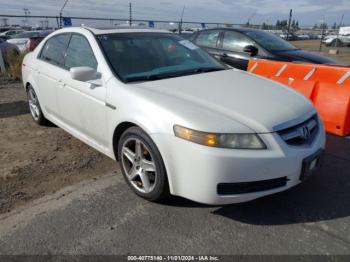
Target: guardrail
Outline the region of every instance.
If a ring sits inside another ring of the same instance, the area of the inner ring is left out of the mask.
[[[340,136],[345,136],[350,134],[350,68],[348,67],[325,65],[279,62],[267,60],[254,60],[249,62],[247,71],[259,75],[263,76],[283,84],[301,93],[312,101],[318,111],[327,131]]]

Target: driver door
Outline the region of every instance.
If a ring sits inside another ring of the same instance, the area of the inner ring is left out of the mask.
[[[61,120],[78,135],[83,139],[93,143],[103,150],[107,146],[106,135],[107,126],[106,119],[106,108],[105,104],[106,98],[106,89],[101,80],[102,86],[93,85],[87,82],[78,81],[71,78],[69,70],[74,67],[88,67],[98,70],[98,63],[92,49],[87,39],[82,35],[74,33],[71,38],[65,56],[64,66],[66,70],[62,72],[59,79],[58,102]]]
[[[251,58],[251,54],[243,51],[245,47],[251,45],[255,45],[253,41],[241,33],[234,31],[225,31],[223,34],[223,38],[221,42],[221,53],[220,57],[221,61],[237,69],[246,70],[248,66],[248,63]]]

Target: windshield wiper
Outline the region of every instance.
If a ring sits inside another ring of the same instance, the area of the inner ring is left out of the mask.
[[[185,70],[176,72],[172,72],[156,74],[142,75],[143,76],[126,77],[124,78],[125,82],[149,81],[161,80],[162,79],[171,78],[189,75],[204,73],[212,72],[217,71],[226,70],[225,68],[217,67],[205,67],[203,68],[197,68],[189,70]]]

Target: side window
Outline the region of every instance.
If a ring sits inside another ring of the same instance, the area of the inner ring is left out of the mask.
[[[73,34],[66,53],[65,64],[65,68],[69,69],[73,67],[87,66],[92,68],[97,69],[97,62],[94,55],[89,43],[86,38],[80,35],[74,34]]]
[[[51,38],[46,42],[42,50],[39,58],[50,63],[56,65],[63,67],[64,61],[64,55],[70,38],[70,34],[61,34],[63,35],[58,35]]]
[[[249,38],[242,34],[238,32],[232,31],[226,31],[224,34],[223,45],[223,49],[236,52],[243,52],[244,47],[248,46],[249,45],[254,45],[253,40],[252,42]]]
[[[220,31],[205,31],[201,33],[199,33],[199,34],[195,42],[196,42],[196,44],[200,46],[216,48],[218,40],[220,33]]]

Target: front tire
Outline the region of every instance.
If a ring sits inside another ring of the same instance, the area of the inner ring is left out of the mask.
[[[42,112],[40,104],[36,93],[33,87],[31,86],[30,85],[27,89],[27,94],[29,109],[32,117],[34,121],[35,122],[39,125],[47,125],[49,122],[44,116],[43,112]]]
[[[138,127],[131,127],[123,133],[118,144],[118,157],[123,175],[130,188],[139,196],[148,200],[156,202],[163,199],[169,195],[169,189],[166,171],[164,163],[160,153],[152,140],[143,130]]]

